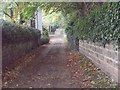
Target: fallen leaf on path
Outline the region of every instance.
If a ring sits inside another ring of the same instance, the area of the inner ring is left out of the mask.
[[[17,87],[20,85],[16,84]]]
[[[32,87],[29,87],[29,89],[32,89]]]
[[[52,84],[49,84],[51,83],[47,84],[49,86]]]
[[[6,85],[9,83],[7,82],[3,83]]]

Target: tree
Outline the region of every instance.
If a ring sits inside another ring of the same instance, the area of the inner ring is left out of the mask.
[[[11,21],[15,23],[15,22],[21,24],[22,20],[22,14],[24,7],[25,9],[25,4],[29,4],[28,3],[22,2],[8,2],[6,3],[0,3],[1,4],[3,5],[1,6],[5,6],[1,9],[1,13],[2,11],[6,16],[10,18]]]
[[[14,4],[12,3],[1,3],[1,7],[2,5],[3,7],[1,10],[4,14],[10,18],[12,22],[16,22],[14,20],[13,12]]]

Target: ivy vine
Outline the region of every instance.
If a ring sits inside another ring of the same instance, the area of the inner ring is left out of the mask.
[[[85,40],[95,42],[99,42],[103,44],[104,45],[108,43],[109,43],[113,42],[117,44],[118,42],[118,38],[120,38],[120,9],[119,11],[120,7],[120,3],[118,2],[112,2],[110,3],[105,3],[100,6],[96,5],[93,9],[91,9],[90,13],[83,17],[76,18],[76,16],[75,14],[73,18],[72,16],[70,23],[69,21],[67,28],[66,27],[66,31],[68,35],[68,40],[72,39],[72,35],[73,36],[82,40]]]

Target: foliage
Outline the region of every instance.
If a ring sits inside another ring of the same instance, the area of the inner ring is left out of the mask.
[[[24,2],[5,2],[7,3],[3,2],[1,3],[0,4],[0,5],[4,7],[1,8],[1,12],[7,16],[9,18],[6,18],[11,20],[9,21],[15,22],[19,22],[19,20],[17,19],[21,18],[22,9],[24,8]]]
[[[67,24],[69,25],[68,26],[66,29],[67,33],[73,35],[70,37],[75,36],[80,39],[90,41],[97,42],[101,42],[105,46],[106,43],[110,43],[112,42],[117,43],[118,39],[120,36],[120,28],[119,13],[119,9],[120,3],[116,3],[118,2],[114,3],[105,3],[101,5],[103,6],[99,6],[97,5],[93,8],[95,9],[91,9],[90,13],[85,16],[81,17],[79,17],[79,20],[76,16],[72,17],[71,21]],[[72,23],[72,25],[70,24],[68,24],[70,23]],[[69,34],[68,36],[70,36]]]
[[[24,3],[22,8],[21,9],[21,13],[23,18],[26,19],[33,19],[34,17],[34,11],[39,7],[43,10],[44,10],[46,14],[50,14],[50,19],[52,14],[57,13],[62,14],[62,16],[58,15],[52,15],[55,16],[52,24],[57,25],[64,25],[64,26],[66,29],[67,36],[72,45],[74,41],[74,44],[76,44],[76,39],[80,39],[90,41],[96,42],[100,42],[104,45],[107,43],[113,42],[117,42],[117,40],[120,36],[120,28],[119,13],[119,9],[120,3],[118,2],[110,2],[106,3],[98,2],[100,3],[90,2],[92,3],[84,2],[73,2],[75,3],[67,2],[36,2],[31,2],[27,3],[28,2]],[[47,16],[49,15],[45,15]]]
[[[47,29],[43,28],[42,37],[45,38],[49,38],[48,31]]]
[[[6,16],[10,18],[10,21],[21,24],[21,20],[29,19],[33,19],[34,17],[34,13],[38,7],[37,3],[38,4],[39,3],[25,2],[11,2],[3,3],[4,2],[0,3],[1,7],[3,5],[5,6],[1,8],[0,11],[6,15]]]
[[[22,8],[22,13],[21,13],[23,17],[23,19],[31,19],[35,18],[35,11],[37,10],[38,6],[39,3],[35,3],[29,2],[30,3],[25,3],[23,9]]]
[[[40,31],[36,29],[30,27],[22,26],[8,22],[4,21],[1,23],[3,23],[2,30],[2,38],[3,36],[2,40],[3,44],[12,44],[16,43],[27,42],[31,41],[36,43],[36,44],[40,43],[38,42],[40,39],[40,35],[41,37]]]
[[[47,14],[55,12],[61,12],[61,11],[65,13],[69,13],[73,10],[75,10],[73,9],[77,7],[74,5],[75,3],[59,2],[43,2],[45,3],[40,3],[39,5],[46,13]]]
[[[65,21],[63,16],[61,12],[55,13],[57,12],[55,12],[51,14],[46,15],[46,13],[44,12],[42,12],[42,22],[43,24],[52,26],[63,27],[65,26]]]
[[[43,28],[43,30],[41,38],[41,43],[42,45],[45,44],[49,43],[49,37],[48,30],[45,28]]]

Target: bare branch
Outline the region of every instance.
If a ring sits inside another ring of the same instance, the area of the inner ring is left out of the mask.
[[[16,1],[15,3],[17,6],[18,8],[19,5]]]
[[[4,11],[3,12],[4,14],[11,18],[12,18],[9,14]]]

